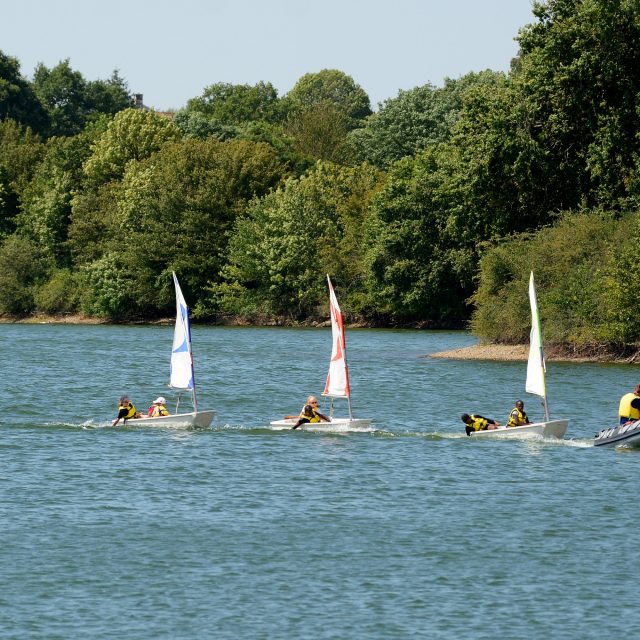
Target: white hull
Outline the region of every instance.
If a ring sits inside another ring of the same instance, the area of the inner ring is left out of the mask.
[[[594,437],[594,446],[611,446],[636,447],[640,446],[640,420],[631,422],[602,430]]]
[[[366,419],[332,418],[331,422],[307,423],[300,426],[298,430],[303,431],[322,432],[333,433],[355,431],[368,430],[372,420]],[[273,430],[291,430],[298,420],[297,418],[289,418],[270,422],[270,425]]]
[[[128,427],[147,427],[184,428],[205,428],[210,425],[215,414],[215,411],[199,411],[197,412],[171,415],[167,416],[141,418],[122,421],[118,424]]]
[[[490,430],[476,431],[471,433],[471,437],[478,438],[512,438],[536,436],[547,438],[563,438],[568,427],[569,420],[553,420],[548,422],[535,423],[516,427],[506,427],[502,426],[496,429]]]

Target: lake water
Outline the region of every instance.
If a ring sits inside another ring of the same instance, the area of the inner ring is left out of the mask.
[[[3,376],[0,391],[0,637],[61,639],[256,638],[334,639],[445,638],[627,638],[640,636],[640,615],[633,606],[640,557],[633,539],[639,522],[635,483],[640,451],[593,448],[590,440],[599,428],[615,422],[618,398],[640,381],[637,366],[549,363],[548,381],[551,416],[571,418],[566,441],[475,441],[463,434],[460,412],[478,412],[504,421],[516,398],[522,398],[531,419],[543,417],[538,399],[524,393],[526,364],[439,360],[419,356],[474,343],[472,336],[459,332],[352,330],[346,335],[355,415],[375,419],[372,432],[340,435],[269,431],[268,421],[299,411],[307,394],[322,392],[330,351],[330,329],[231,328],[193,327],[193,338],[200,406],[217,410],[210,430],[110,428],[120,394],[127,393],[142,410],[159,394],[174,398],[167,385],[171,327],[0,325]]]

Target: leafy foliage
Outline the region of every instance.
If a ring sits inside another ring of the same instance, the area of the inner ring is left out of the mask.
[[[491,86],[505,80],[502,74],[486,71],[480,73],[470,73],[457,80],[446,78],[442,89],[429,84],[406,91],[401,90],[396,98],[391,98],[384,101],[377,112],[369,116],[362,127],[349,133],[349,143],[353,148],[357,159],[369,162],[381,168],[389,168],[392,163],[405,157],[414,155],[429,147],[450,140],[453,127],[459,118],[464,94],[469,88],[477,84],[486,84]]]
[[[308,73],[301,77],[287,95],[286,100],[290,111],[305,111],[316,108],[321,105],[331,105],[346,117],[349,129],[357,127],[364,118],[371,114],[370,99],[364,90],[349,76],[341,71],[325,69],[317,73]]]
[[[22,195],[22,210],[17,219],[17,223],[21,234],[29,237],[52,256],[59,266],[70,266],[70,257],[67,244],[67,237],[71,213],[71,204],[74,193],[80,190],[83,177],[82,166],[90,153],[91,136],[88,131],[75,137],[63,138],[51,138],[47,143],[44,157],[35,170],[33,178],[25,188]]]
[[[599,342],[617,342],[624,338],[621,328],[611,331],[611,315],[615,312],[611,304],[613,290],[626,289],[626,278],[616,281],[611,278],[618,271],[620,247],[628,246],[623,225],[609,216],[596,213],[575,213],[564,215],[556,226],[544,229],[533,235],[526,234],[518,236],[487,251],[482,257],[479,284],[473,299],[476,305],[472,323],[474,331],[483,339],[511,343],[522,343],[528,340],[530,321],[528,294],[528,281],[531,270],[535,275],[540,313],[546,342],[575,344],[593,344]],[[618,308],[623,309],[630,301],[627,290],[624,305]],[[630,222],[627,217],[624,226]]]
[[[264,316],[283,316],[296,319],[315,314],[318,306],[326,303],[325,273],[338,274],[337,282],[345,289],[345,304],[351,308],[364,306],[360,299],[364,277],[360,230],[367,215],[369,202],[379,187],[382,176],[369,167],[343,168],[327,163],[318,163],[312,172],[300,179],[290,179],[282,189],[252,203],[247,215],[237,221],[229,243],[229,261],[222,271],[226,281],[212,289],[223,310],[243,315]]]
[[[245,85],[235,85],[227,83],[216,83],[206,88],[200,97],[189,100],[187,106],[183,111],[188,114],[198,113],[210,120],[218,123],[222,126],[235,126],[254,121],[277,122],[281,117],[281,111],[277,91],[271,83],[258,82],[255,86]]]
[[[0,121],[10,119],[30,128],[34,131],[41,134],[46,132],[48,125],[47,115],[34,90],[32,85],[23,78],[20,73],[20,65],[17,59],[7,55],[0,50]]]
[[[625,208],[628,196],[629,177],[634,173],[638,141],[636,135],[640,125],[639,99],[640,73],[640,23],[638,19],[638,3],[634,0],[614,0],[607,2],[596,0],[551,0],[545,4],[537,3],[533,10],[539,21],[522,30],[519,39],[521,53],[514,76],[532,137],[548,153],[548,161],[557,177],[550,191],[552,207],[567,208],[580,205]]]
[[[0,247],[0,313],[19,315],[27,315],[35,310],[34,294],[38,286],[45,281],[51,264],[35,244],[24,238],[12,234]]]
[[[146,158],[166,144],[180,139],[180,132],[173,122],[153,112],[131,108],[118,113],[109,124],[106,131],[94,142],[91,156],[87,161],[84,168],[88,179],[95,185],[122,178],[127,163],[132,160],[140,160]]]
[[[285,171],[273,151],[266,144],[241,141],[220,142],[213,140],[202,141],[188,140],[181,143],[167,146],[147,160],[128,164],[122,184],[122,189],[116,196],[117,218],[120,240],[119,250],[128,254],[137,274],[132,288],[140,304],[147,309],[166,309],[172,300],[169,295],[157,297],[157,292],[171,270],[179,271],[183,283],[195,300],[203,300],[205,287],[209,281],[215,282],[225,260],[227,234],[235,220],[252,198],[262,196],[279,183]],[[207,314],[207,309],[201,305],[196,311]]]

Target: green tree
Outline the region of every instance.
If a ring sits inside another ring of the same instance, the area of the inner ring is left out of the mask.
[[[394,162],[406,156],[412,156],[429,146],[448,141],[451,137],[453,127],[459,119],[465,92],[475,85],[484,84],[491,86],[504,81],[504,74],[488,71],[478,73],[470,73],[456,80],[446,78],[442,89],[429,84],[406,91],[401,90],[396,98],[390,98],[382,103],[378,111],[367,118],[363,126],[349,133],[349,144],[353,147],[356,158],[361,161],[366,161],[381,168],[387,168]]]
[[[369,166],[350,168],[319,162],[309,174],[299,179],[289,179],[284,188],[252,203],[246,215],[238,219],[229,242],[228,263],[223,270],[224,282],[213,289],[223,309],[228,312],[252,316],[273,316],[300,319],[316,313],[318,306],[326,303],[326,273],[331,273],[343,292],[345,304],[359,312],[363,305],[364,278],[362,228],[369,211],[369,204],[384,177]]]
[[[293,148],[299,156],[313,160],[321,160],[347,164],[352,156],[347,142],[347,135],[349,131],[349,120],[343,112],[330,103],[321,103],[292,114],[285,127],[286,134],[293,140]]]
[[[121,111],[130,107],[132,102],[130,93],[127,82],[120,76],[118,70],[114,70],[109,79],[92,81],[87,83],[86,92],[87,119],[95,119],[95,115],[108,115],[112,116]]]
[[[530,322],[528,291],[529,274],[533,270],[535,274],[539,306],[546,344],[561,344],[577,350],[607,343],[611,344],[640,339],[640,323],[637,319],[637,306],[628,293],[628,280],[640,270],[629,263],[630,249],[637,239],[637,215],[627,215],[619,220],[599,212],[565,213],[555,226],[542,229],[533,234],[519,234],[487,249],[480,262],[479,285],[472,299],[476,307],[472,320],[472,329],[481,339],[509,343],[523,343],[528,341]]]
[[[33,86],[38,97],[47,110],[50,122],[49,134],[62,136],[75,135],[81,131],[85,123],[85,115],[88,107],[87,102],[86,90],[87,84],[81,73],[71,68],[69,58],[50,69],[40,62],[34,71]]]
[[[241,85],[235,85],[228,83],[217,83],[205,88],[203,95],[188,101],[187,106],[183,111],[188,114],[195,113],[201,114],[223,126],[241,125],[253,121],[277,122],[280,118],[280,106],[277,91],[271,83],[260,82],[253,86],[245,84]]]
[[[219,141],[223,141],[239,137],[243,129],[237,126],[224,124],[220,121],[199,111],[191,111],[184,108],[175,115],[174,122],[181,132],[184,138],[187,138],[204,140],[211,137]]]
[[[450,237],[447,228],[450,205],[442,176],[443,150],[428,149],[414,158],[406,158],[393,165],[389,172],[388,182],[374,203],[370,223],[365,227],[366,261],[369,275],[368,287],[373,313],[388,321],[400,322],[423,321],[434,327],[460,326],[468,312],[464,299],[471,293],[475,251],[459,239]]]
[[[42,157],[44,148],[39,136],[33,133],[30,128],[23,126],[13,120],[0,121],[0,240],[13,232],[15,228],[16,218],[19,212],[22,195]]]
[[[636,170],[635,161],[639,151],[636,134],[640,126],[640,26],[637,0],[551,0],[545,3],[534,3],[534,13],[539,21],[521,30],[519,38],[520,54],[513,76],[522,100],[530,134],[539,145],[547,151],[557,179],[549,190],[548,197],[550,207],[567,208],[580,205],[624,208],[629,194],[629,185]]]
[[[135,274],[130,262],[130,254],[117,252],[108,252],[82,269],[82,275],[85,285],[81,300],[81,309],[85,314],[113,320],[128,320],[140,314],[141,304],[135,295],[138,274]]]
[[[5,54],[0,49],[0,120],[10,119],[29,127],[37,133],[45,133],[48,127],[48,120],[46,112],[35,93],[30,83],[20,75],[20,65],[18,60]]]
[[[92,185],[120,179],[123,175],[127,163],[132,160],[141,160],[161,149],[165,144],[177,141],[181,137],[178,129],[172,121],[154,112],[131,108],[119,112],[109,124],[107,130],[94,142],[92,155],[85,164],[85,172]]]
[[[284,189],[253,202],[249,217],[238,221],[229,245],[229,264],[223,271],[226,282],[212,289],[219,299],[222,309],[231,313],[256,316],[281,316],[293,319],[301,319],[313,313],[324,291],[322,282],[323,274],[320,250],[322,239],[326,237],[328,221],[318,207],[305,198],[299,182],[290,180]]]
[[[184,288],[189,291],[195,313],[210,313],[211,309],[205,302],[205,289],[209,282],[218,282],[220,270],[226,259],[227,235],[235,220],[253,197],[263,195],[279,183],[285,170],[270,147],[264,144],[233,140],[229,142],[187,140],[178,144],[166,146],[147,160],[128,164],[116,202],[121,244],[118,249],[130,255],[135,282],[131,288],[143,308],[168,311],[172,302],[167,275],[171,270],[179,271]]]
[[[0,246],[0,313],[20,316],[31,313],[35,309],[34,294],[40,284],[46,281],[51,266],[49,261],[35,245],[27,239],[12,235]]]
[[[25,188],[22,197],[21,212],[16,220],[20,234],[29,237],[52,256],[59,267],[70,266],[70,257],[67,242],[68,229],[70,222],[72,197],[81,190],[84,176],[82,168],[83,164],[90,154],[90,145],[95,134],[86,131],[80,135],[66,138],[55,137],[48,140],[44,157],[36,169],[33,178]]]
[[[47,314],[58,314],[78,311],[83,291],[85,287],[80,273],[64,268],[52,270],[50,278],[35,289],[33,297],[36,311]]]
[[[352,129],[360,125],[362,120],[371,114],[370,99],[364,90],[349,76],[341,71],[325,69],[317,73],[308,73],[301,77],[286,96],[286,102],[289,110],[298,111],[305,111],[327,104],[331,105],[348,119],[348,128]]]
[[[70,221],[67,231],[67,243],[73,264],[77,267],[84,267],[98,260],[107,253],[116,253],[119,248],[122,252],[125,244],[119,223],[117,207],[117,201],[122,185],[118,182],[111,182],[97,187],[76,192],[72,197]]]

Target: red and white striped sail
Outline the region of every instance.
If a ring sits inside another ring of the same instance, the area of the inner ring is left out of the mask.
[[[323,395],[337,397],[349,397],[350,393],[346,353],[343,317],[329,276],[327,275],[330,297],[330,308],[332,332],[332,350],[329,370]]]

